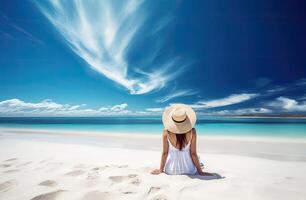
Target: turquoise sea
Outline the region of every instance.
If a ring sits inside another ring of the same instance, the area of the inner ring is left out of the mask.
[[[88,131],[107,133],[146,134],[160,134],[163,128],[160,117],[150,117],[146,118],[140,117],[131,117],[127,118],[121,117],[0,117],[0,128],[21,128],[38,129],[65,130]],[[208,117],[206,118],[198,119],[196,127],[198,134],[205,135],[224,136],[222,135],[233,136],[259,136],[301,138],[306,138],[306,119],[278,118],[241,118],[219,117]]]

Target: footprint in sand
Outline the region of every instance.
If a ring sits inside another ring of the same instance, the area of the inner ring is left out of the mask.
[[[33,161],[30,161],[17,165],[17,167],[25,166],[31,164],[32,162]]]
[[[90,172],[88,172],[88,178],[90,179],[94,179],[98,177],[100,172],[101,171],[107,168],[108,167],[104,166],[102,167],[96,167],[92,168]]]
[[[53,187],[57,185],[57,183],[53,180],[46,180],[38,184],[41,186]]]
[[[122,192],[122,194],[135,194],[136,192],[129,191],[126,191]]]
[[[148,194],[156,193],[157,192],[161,190],[161,187],[152,187],[154,186],[150,187],[149,192],[148,190]]]
[[[90,170],[97,171],[104,170],[108,168],[110,168],[110,166],[106,165],[105,166],[99,167],[95,167]]]
[[[128,177],[130,178],[134,178],[138,176],[137,174],[129,174]]]
[[[168,187],[164,185],[164,186],[151,186],[147,193],[148,196],[152,196],[154,197],[150,199],[154,200],[165,200],[169,199],[167,197],[164,193],[164,191],[165,187]]]
[[[127,165],[119,165],[116,167],[121,168],[127,168],[129,166]]]
[[[14,180],[10,179],[12,180],[10,180],[0,183],[0,192],[5,192],[9,190],[16,184]]]
[[[132,184],[137,186],[141,183],[140,179],[137,178],[131,181]]]
[[[128,179],[128,177],[124,176],[110,176],[109,179],[116,183],[119,183],[123,181]]]
[[[20,171],[21,170],[14,169],[12,170],[7,170],[3,172],[5,173],[11,173]]]
[[[4,161],[5,162],[9,162],[17,160],[17,158],[11,158]]]
[[[167,200],[167,196],[163,194],[159,194],[159,195],[154,196],[152,200]]]
[[[55,190],[57,191],[42,194],[34,197],[30,200],[55,200],[58,195],[63,192],[65,192],[65,190]]]
[[[78,176],[82,175],[86,172],[82,170],[76,170],[69,172],[64,175],[76,177],[77,176]]]
[[[42,160],[38,163],[43,164],[41,163],[45,163],[49,160]]]
[[[124,181],[132,179],[132,182],[136,180],[137,179],[133,179],[138,177],[138,175],[136,174],[130,174],[126,176],[111,176],[108,178],[112,180],[112,181],[116,183],[120,183]],[[138,182],[140,182],[139,179]]]
[[[7,168],[11,166],[11,164],[1,164],[0,167],[5,168]]]
[[[95,179],[99,178],[99,171],[94,171],[92,172],[88,172],[87,175],[87,179],[91,180],[95,180]]]
[[[102,199],[104,200],[111,199],[110,193],[108,192],[103,192],[95,190],[96,191],[91,191],[86,193],[83,197],[82,200],[95,200]]]

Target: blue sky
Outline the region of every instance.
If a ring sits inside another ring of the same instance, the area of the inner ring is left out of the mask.
[[[271,114],[284,113],[306,113],[306,3],[299,1],[275,1],[252,0],[222,1],[218,0],[204,1],[197,0],[189,1],[132,1],[91,0],[87,1],[41,1],[1,0],[0,9],[0,116],[60,116],[159,115],[165,106],[175,103],[186,103],[194,107],[200,115],[231,115],[265,113]]]

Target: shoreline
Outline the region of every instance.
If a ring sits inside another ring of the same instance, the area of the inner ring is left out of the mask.
[[[0,133],[12,133],[27,134],[25,133],[32,134],[39,134],[39,133],[56,135],[64,135],[77,136],[75,135],[84,136],[93,136],[97,137],[101,136],[118,137],[146,138],[150,139],[151,138],[161,138],[161,133],[149,132],[141,134],[142,133],[120,132],[112,132],[93,130],[88,131],[84,130],[64,129],[55,129],[49,128],[51,129],[37,128],[7,128],[0,127]],[[301,137],[295,136],[290,137],[282,135],[278,136],[273,136],[269,135],[265,136],[243,135],[228,135],[224,134],[224,135],[220,134],[216,135],[209,133],[204,134],[198,133],[198,137],[207,139],[234,140],[246,141],[250,141],[279,142],[304,143],[306,143],[306,137],[300,136]]]
[[[114,148],[138,150],[161,151],[162,147],[161,135],[149,134],[137,134],[115,133],[98,132],[74,131],[64,130],[66,131],[52,130],[24,129],[4,129],[0,128],[0,139],[34,140],[35,141],[48,142],[94,146],[109,148]],[[216,136],[198,135],[197,146],[199,153],[208,153],[230,155],[237,155],[250,157],[263,158],[272,160],[287,161],[293,161],[306,162],[306,140],[282,138],[251,137],[247,136],[243,137],[223,136]]]

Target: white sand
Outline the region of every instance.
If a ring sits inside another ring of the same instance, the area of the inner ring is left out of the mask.
[[[209,177],[193,176],[171,176],[163,174],[157,176],[148,173],[154,168],[159,166],[160,152],[156,151],[160,146],[159,136],[91,135],[81,134],[75,137],[65,133],[45,131],[42,135],[40,131],[27,130],[19,131],[1,129],[0,134],[0,200],[24,200],[28,199],[41,200],[64,199],[68,200],[81,199],[85,200],[114,199],[246,199],[275,199],[284,200],[290,199],[299,200],[306,199],[306,192],[305,188],[306,182],[306,141],[296,141],[272,139],[267,140],[252,138],[212,138],[199,136],[199,154],[205,164],[205,171],[219,174],[222,178],[218,176]]]

